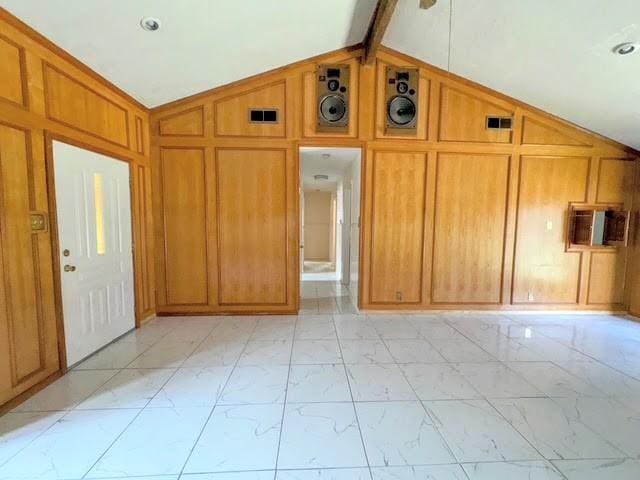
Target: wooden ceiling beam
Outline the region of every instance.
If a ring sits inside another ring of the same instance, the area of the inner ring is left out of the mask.
[[[364,64],[371,64],[375,61],[376,54],[380,46],[397,4],[397,0],[378,0],[374,15],[364,41],[364,50],[362,60]]]
[[[426,9],[430,8],[435,5],[437,0],[420,0],[420,8],[422,9]]]

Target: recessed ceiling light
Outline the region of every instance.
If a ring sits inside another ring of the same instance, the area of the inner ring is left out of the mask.
[[[317,174],[312,177],[316,180],[327,180],[329,179],[328,175],[322,174]]]
[[[161,25],[161,23],[159,19],[154,17],[144,17],[140,22],[141,27],[145,30],[148,31],[156,31],[160,29]]]
[[[634,43],[628,42],[629,43],[624,43],[619,45],[614,48],[614,52],[619,55],[627,55],[632,54],[638,51],[639,47],[638,43]]]

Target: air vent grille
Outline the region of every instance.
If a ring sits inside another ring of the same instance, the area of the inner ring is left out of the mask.
[[[486,128],[489,130],[512,130],[513,118],[509,116],[508,117],[498,116],[486,116]]]
[[[249,119],[251,123],[265,123],[274,124],[278,123],[278,113],[277,109],[249,109]]]

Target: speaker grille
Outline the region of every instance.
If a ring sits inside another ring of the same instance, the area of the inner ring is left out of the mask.
[[[344,119],[347,111],[346,103],[342,96],[338,95],[327,95],[320,101],[320,114],[323,120],[330,123],[334,123],[339,122]]]
[[[416,108],[414,102],[406,96],[395,96],[389,101],[388,112],[389,118],[393,124],[402,126],[407,125],[415,119],[416,113]]]

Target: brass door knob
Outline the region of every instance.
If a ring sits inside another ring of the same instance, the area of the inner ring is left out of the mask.
[[[64,265],[63,270],[66,272],[72,272],[76,271],[76,267],[72,265]]]

